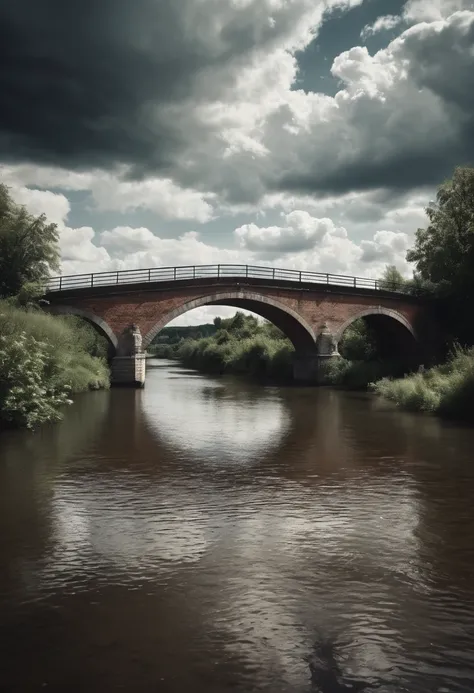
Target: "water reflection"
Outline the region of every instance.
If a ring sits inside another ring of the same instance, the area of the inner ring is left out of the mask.
[[[474,431],[400,413],[370,398],[327,390],[264,388],[239,381],[207,378],[162,366],[150,370],[145,391],[120,390],[90,395],[69,410],[63,424],[43,430],[39,437],[23,433],[6,436],[2,450],[0,499],[1,539],[0,606],[5,690],[35,690],[45,683],[64,686],[73,680],[92,690],[216,691],[318,691],[308,663],[317,642],[337,642],[337,664],[346,680],[380,683],[382,691],[468,691],[474,687],[472,650],[474,645],[473,516],[474,469],[471,463]]]
[[[145,389],[141,407],[153,435],[172,447],[175,453],[191,454],[193,460],[219,469],[228,465],[257,465],[261,455],[278,446],[290,424],[291,416],[277,390],[270,388],[263,390],[257,386],[240,387],[238,381],[223,382],[217,379],[213,380],[179,368],[171,362],[151,362],[148,366],[148,379],[159,384]]]

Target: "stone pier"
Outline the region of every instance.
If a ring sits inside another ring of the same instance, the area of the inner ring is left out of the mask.
[[[117,355],[111,361],[111,382],[112,386],[132,387],[139,388],[144,387],[146,370],[146,353],[142,348],[142,337],[139,329],[137,325],[132,325],[124,330],[118,341]]]
[[[317,338],[314,351],[308,352],[296,352],[293,364],[293,374],[294,380],[299,382],[316,384],[321,383],[329,363],[334,359],[340,358],[336,341],[333,335],[330,331],[326,323],[324,323]]]

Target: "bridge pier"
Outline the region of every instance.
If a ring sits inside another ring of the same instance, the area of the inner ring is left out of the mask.
[[[116,356],[111,361],[111,382],[112,386],[131,387],[139,388],[144,387],[145,381],[146,353],[142,353],[131,356]]]
[[[146,353],[142,349],[142,338],[139,327],[135,325],[131,325],[125,329],[119,339],[118,344],[117,355],[111,359],[111,383],[113,386],[132,387],[139,388],[144,387],[145,382],[146,364]]]
[[[296,351],[293,364],[293,376],[295,381],[317,384],[321,383],[329,363],[334,359],[340,358],[335,338],[329,330],[327,324],[324,323],[316,341],[315,347],[314,351],[301,353]]]

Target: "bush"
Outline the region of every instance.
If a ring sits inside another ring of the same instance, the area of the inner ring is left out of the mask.
[[[396,380],[386,378],[374,384],[372,388],[375,392],[405,409],[415,411],[421,411],[435,413],[445,417],[474,421],[474,348],[466,349],[457,348],[445,364]]]
[[[345,331],[339,345],[339,352],[343,358],[349,361],[368,361],[376,358],[377,350],[377,344],[375,336],[363,319],[358,319],[353,322]]]
[[[77,319],[55,317],[36,310],[17,307],[8,301],[0,301],[1,364],[0,369],[0,420],[11,425],[24,425],[30,428],[46,421],[59,420],[62,405],[68,401],[70,394],[109,386],[109,374],[106,360],[93,354],[104,353],[106,346],[90,332],[91,328],[87,325],[77,323]]]
[[[396,372],[400,365],[385,361],[352,361],[342,358],[338,358],[329,360],[322,378],[322,384],[331,385],[357,390],[367,389],[374,381],[379,380],[388,374]]]
[[[176,358],[176,348],[169,344],[152,344],[147,350],[149,354],[157,358],[170,359]]]
[[[40,341],[22,331],[13,339],[0,335],[0,414],[3,421],[10,424],[32,428],[38,424],[59,419],[61,406],[71,402],[68,398],[70,388],[59,378],[54,346],[46,342]]]
[[[225,327],[218,330],[214,336],[197,340],[192,339],[184,340],[179,346],[176,356],[185,366],[209,373],[218,374],[230,373],[245,374],[260,378],[269,378],[275,380],[286,380],[292,377],[293,348],[289,341],[283,338],[274,339],[269,337],[266,325],[260,326],[255,320],[251,321],[242,314],[237,314],[239,319],[229,319],[228,322],[233,329]]]

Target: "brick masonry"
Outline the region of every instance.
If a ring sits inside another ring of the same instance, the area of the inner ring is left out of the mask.
[[[429,306],[425,302],[408,297],[380,292],[344,290],[340,288],[328,290],[324,287],[288,288],[271,285],[223,281],[206,286],[189,283],[185,286],[162,288],[111,287],[110,291],[78,290],[74,292],[56,292],[47,296],[53,312],[69,312],[81,314],[102,328],[115,346],[120,334],[131,324],[138,325],[143,337],[143,347],[147,347],[159,330],[179,315],[198,306],[212,304],[231,305],[252,310],[278,325],[294,343],[297,349],[310,349],[325,322],[338,342],[344,330],[352,321],[361,316],[385,316],[385,322],[394,324],[404,332],[416,335],[422,341],[433,341],[436,331]]]

